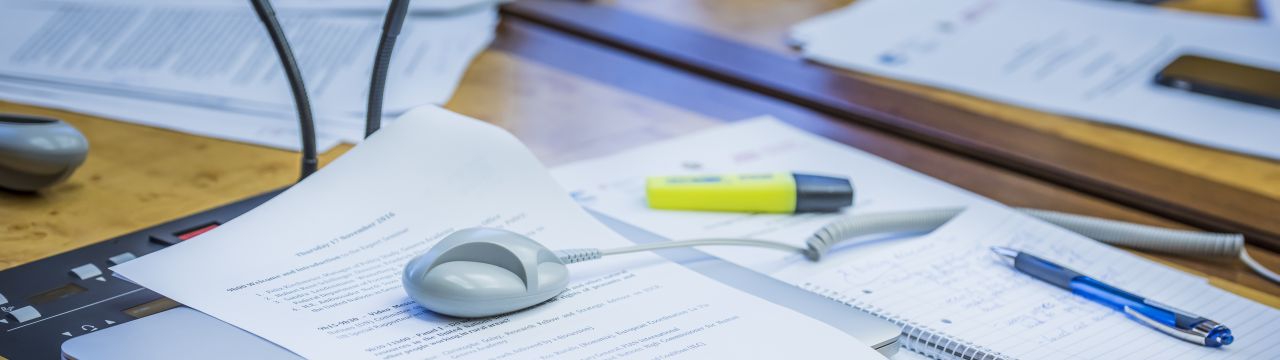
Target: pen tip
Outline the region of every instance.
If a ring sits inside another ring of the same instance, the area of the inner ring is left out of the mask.
[[[1011,260],[1016,258],[1018,253],[1017,251],[1006,247],[996,246],[990,246],[991,251],[1005,259]]]

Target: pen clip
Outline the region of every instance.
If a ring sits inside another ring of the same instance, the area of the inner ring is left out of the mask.
[[[1177,338],[1203,346],[1207,346],[1207,340],[1208,330],[1202,333],[1197,331],[1202,327],[1198,325],[1189,329],[1183,329],[1176,326],[1168,325],[1158,321],[1130,306],[1124,306],[1124,313],[1153,328]]]

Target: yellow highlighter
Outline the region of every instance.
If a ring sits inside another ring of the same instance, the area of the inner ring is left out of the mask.
[[[854,196],[853,186],[847,178],[802,174],[787,172],[773,173],[671,176],[649,177],[646,182],[647,200],[649,207],[657,209],[772,213],[834,212],[853,204]]]

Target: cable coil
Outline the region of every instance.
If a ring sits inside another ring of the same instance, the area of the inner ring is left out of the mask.
[[[835,220],[818,230],[806,240],[807,249],[803,250],[807,258],[813,261],[819,261],[834,245],[866,235],[874,234],[912,232],[930,232],[939,227],[960,213],[963,208],[946,208],[940,209],[864,214],[848,216]]]
[[[963,207],[849,215],[833,220],[806,239],[804,248],[772,240],[720,238],[686,240],[651,243],[612,249],[572,249],[555,252],[561,261],[566,264],[598,259],[604,256],[669,248],[700,246],[748,246],[769,248],[802,254],[811,261],[818,261],[837,244],[862,242],[876,239],[865,235],[900,233],[925,233],[934,231],[962,212]],[[1200,232],[1162,228],[1080,215],[1035,209],[1018,208],[1025,214],[1107,244],[1151,251],[1193,256],[1237,257],[1252,270],[1270,281],[1280,283],[1280,276],[1266,268],[1249,256],[1245,248],[1243,235],[1236,234]]]
[[[1244,245],[1244,236],[1237,234],[1201,232],[1171,229],[1066,213],[1038,209],[1018,208],[1025,214],[1107,244],[1143,250],[1193,256],[1238,257],[1252,270],[1271,281],[1280,283],[1280,276],[1264,267],[1249,256]],[[931,232],[961,212],[961,207],[848,216],[835,220],[817,231],[806,240],[807,249],[803,252],[810,260],[818,261],[832,246],[843,242],[864,239],[864,235],[892,232]]]

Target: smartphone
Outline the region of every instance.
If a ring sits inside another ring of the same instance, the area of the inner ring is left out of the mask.
[[[1183,55],[1172,61],[1155,76],[1155,83],[1173,88],[1231,100],[1280,109],[1280,72],[1196,55]]]

